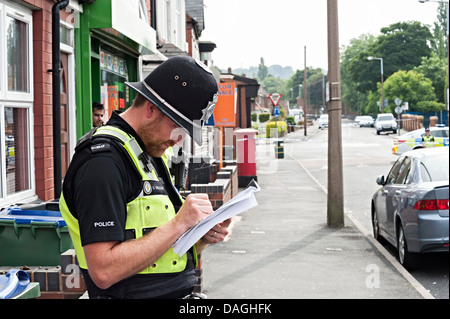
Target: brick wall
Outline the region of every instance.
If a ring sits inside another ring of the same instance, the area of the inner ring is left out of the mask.
[[[216,180],[207,184],[191,184],[190,189],[192,193],[207,193],[212,204],[214,210],[218,209],[221,206],[237,194],[238,183],[237,182],[238,177],[237,170],[237,166],[231,164],[225,167],[220,171],[216,173]]]
[[[61,255],[61,266],[54,266],[48,267],[44,266],[26,267],[20,267],[20,269],[26,271],[29,277],[31,282],[37,282],[39,283],[41,295],[38,299],[77,299],[84,294],[87,289],[80,271],[76,260],[75,251],[71,249]],[[9,267],[0,267],[0,274],[5,274],[10,270],[17,267]]]
[[[33,74],[34,80],[33,84],[34,94],[33,110],[34,116],[34,137],[36,194],[41,200],[46,201],[54,199],[53,166],[53,130],[52,119],[53,115],[52,108],[52,73],[47,71],[52,68],[52,18],[51,11],[55,2],[51,0],[24,0],[22,1],[15,1],[19,4],[24,4],[34,6],[32,23],[33,29],[33,49]],[[60,13],[61,20],[66,20],[71,13],[63,9]]]
[[[235,196],[238,192],[238,171],[236,161],[228,161],[223,163],[227,165],[221,169],[216,175],[217,176],[214,182],[210,182],[206,184],[191,184],[190,189],[191,193],[207,193],[212,204],[214,210],[216,210],[225,203]],[[196,269],[197,283],[194,288],[194,292],[198,293],[202,293],[202,260],[201,255],[198,255],[198,264]]]
[[[36,188],[36,192],[40,199],[47,201],[53,199],[53,151],[52,147],[53,143],[52,120],[52,74],[46,71],[52,68],[52,35],[51,31],[52,25],[51,17],[52,1],[46,1],[28,0],[27,3],[35,6],[41,8],[41,10],[33,11],[33,51],[34,103],[33,107],[34,117],[35,168]]]

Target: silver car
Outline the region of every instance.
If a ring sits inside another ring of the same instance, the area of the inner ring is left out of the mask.
[[[374,237],[380,242],[387,241],[398,249],[398,259],[404,267],[411,270],[419,265],[419,253],[442,252],[449,252],[449,148],[444,146],[439,148],[427,148],[405,152],[395,163],[387,176],[381,176],[377,177],[377,183],[382,186],[374,195],[372,199],[372,221]]]
[[[362,117],[359,122],[359,126],[362,127],[374,127],[375,123],[374,119],[370,116],[362,116]]]

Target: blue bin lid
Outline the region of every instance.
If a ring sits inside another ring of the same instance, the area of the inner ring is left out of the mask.
[[[59,211],[54,211],[32,210],[23,210],[17,206],[13,206],[7,208],[0,212],[0,220],[14,220],[18,224],[31,224],[32,221],[41,222],[54,222],[56,227],[62,227],[67,225]]]

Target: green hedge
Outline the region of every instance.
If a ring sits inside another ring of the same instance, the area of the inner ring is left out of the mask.
[[[282,121],[277,121],[278,137],[282,136],[286,133],[287,129],[287,125],[286,122]],[[273,137],[275,136],[270,136],[271,134],[271,130],[272,128],[274,132],[275,126],[275,121],[270,121],[266,126],[266,137],[268,138]]]
[[[287,116],[286,119],[287,124],[290,125],[296,125],[295,120],[296,119],[292,116]]]
[[[419,101],[416,106],[416,110],[423,113],[432,112],[446,111],[446,106],[445,104],[434,101]]]
[[[270,118],[270,113],[262,113],[260,114],[259,115],[259,122],[262,123],[267,122]]]

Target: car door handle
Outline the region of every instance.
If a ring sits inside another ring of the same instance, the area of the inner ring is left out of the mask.
[[[396,190],[395,193],[397,195],[399,195],[403,192],[400,190]]]
[[[384,190],[383,193],[385,195],[386,195],[390,192],[388,190]]]

